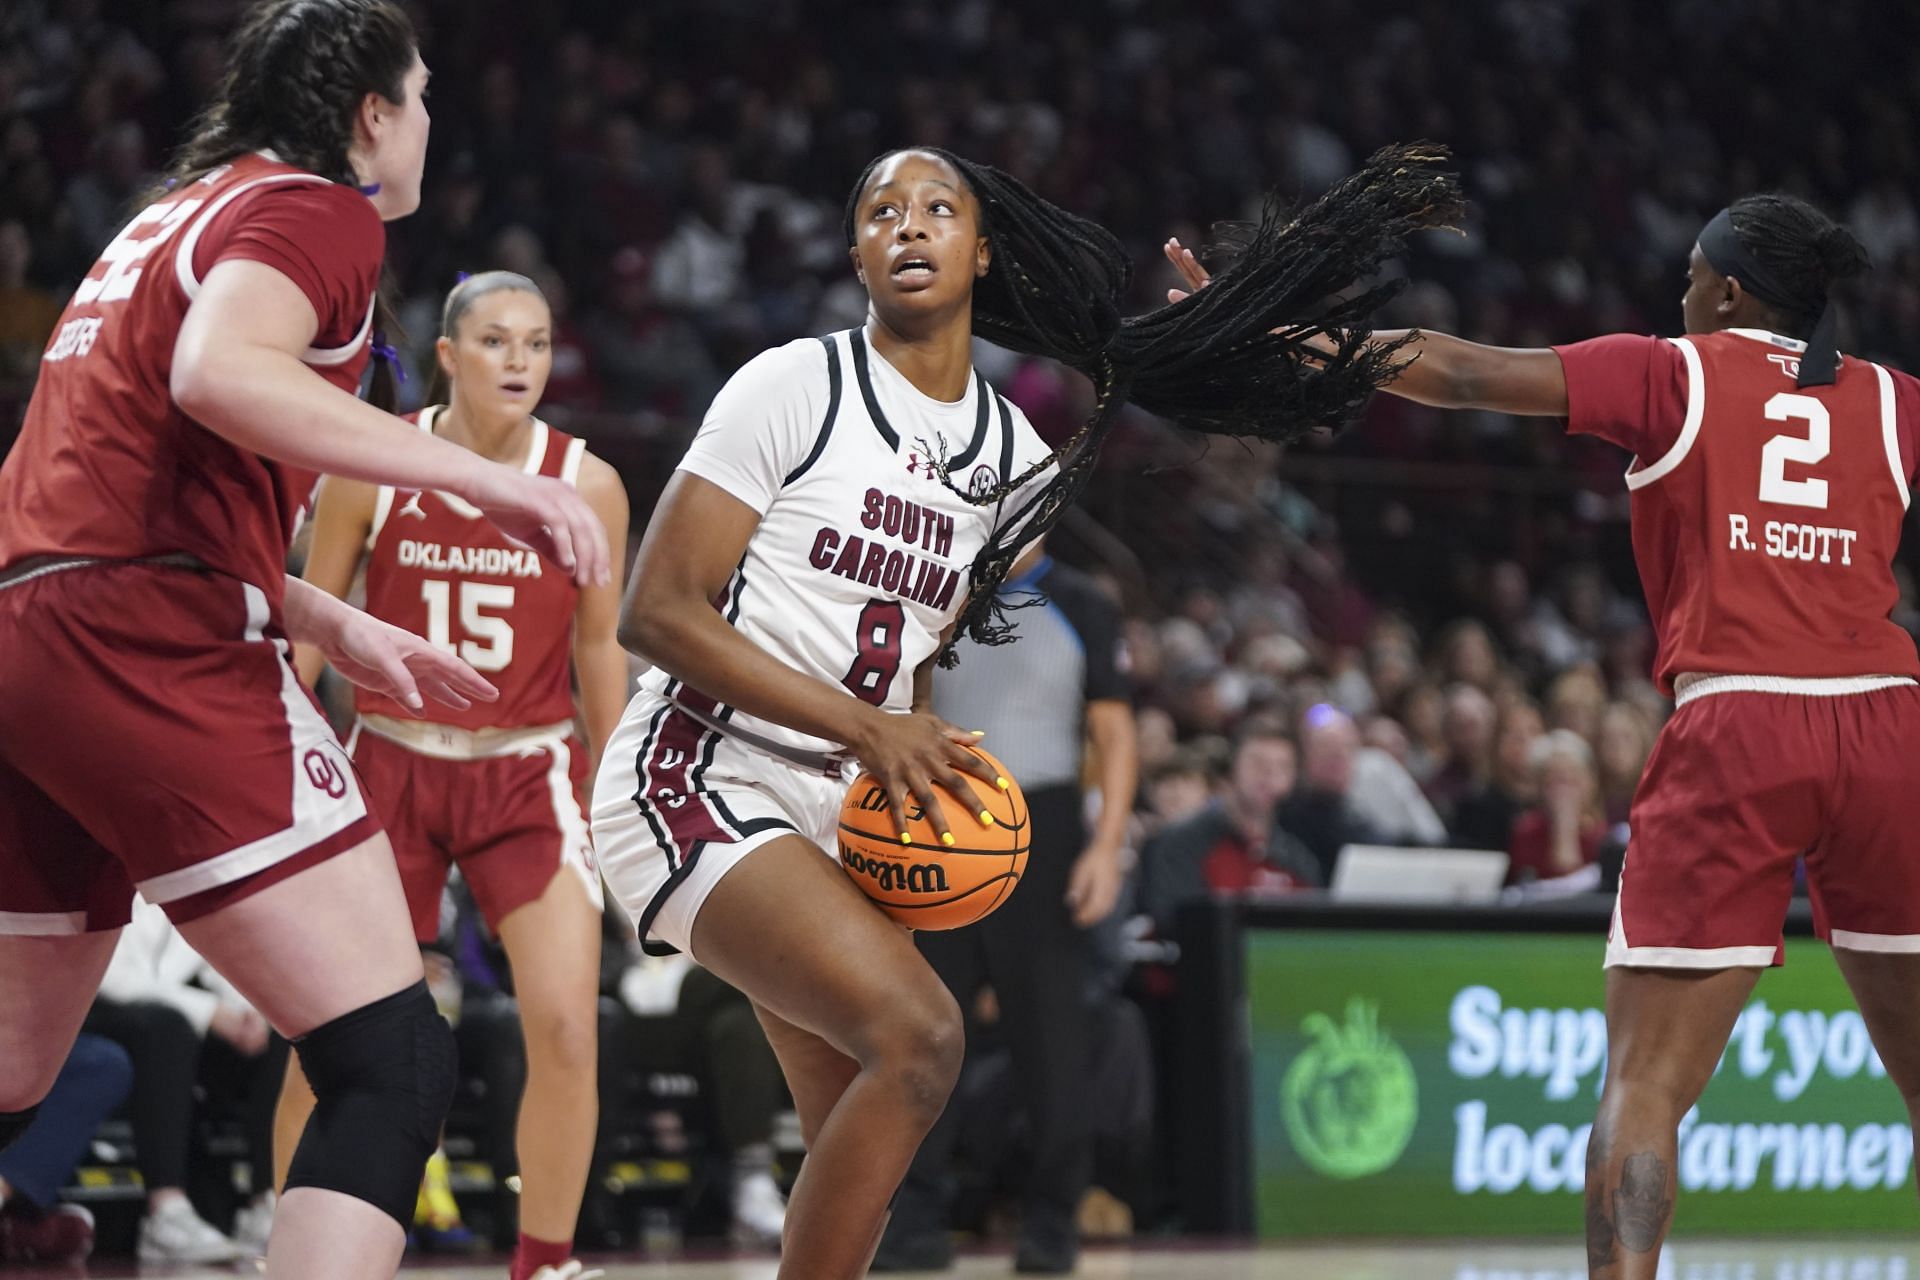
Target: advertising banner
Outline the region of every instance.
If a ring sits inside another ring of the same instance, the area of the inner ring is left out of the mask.
[[[1579,1232],[1586,1143],[1606,1062],[1601,940],[1590,935],[1252,928],[1245,935],[1256,1222],[1262,1237],[1358,1235],[1534,1235]],[[1920,1219],[1912,1184],[1913,1143],[1904,1107],[1823,944],[1791,939],[1785,967],[1765,974],[1738,1022],[1711,1086],[1681,1127],[1675,1231],[1778,1232],[1912,1229]]]

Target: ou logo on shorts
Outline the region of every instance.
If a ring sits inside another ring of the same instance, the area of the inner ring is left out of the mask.
[[[344,797],[348,788],[344,773],[335,762],[317,748],[307,750],[303,758],[303,765],[309,781],[316,788],[336,800]]]

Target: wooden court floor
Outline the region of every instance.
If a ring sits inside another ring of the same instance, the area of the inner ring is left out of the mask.
[[[1586,1280],[1578,1244],[1534,1245],[1447,1243],[1394,1246],[1232,1247],[1170,1245],[1087,1250],[1078,1274],[1086,1280]],[[1697,1240],[1672,1247],[1661,1269],[1662,1280],[1920,1280],[1920,1236],[1910,1240],[1774,1241]],[[605,1280],[775,1280],[777,1266],[771,1258],[638,1258],[625,1256],[593,1260],[606,1271]],[[506,1276],[504,1263],[487,1264],[420,1264],[402,1272],[410,1280],[476,1280]],[[1012,1275],[1010,1258],[1003,1252],[964,1256],[949,1278],[969,1280]],[[157,1272],[95,1270],[95,1276],[164,1275],[180,1280],[231,1280],[252,1270],[166,1270]]]

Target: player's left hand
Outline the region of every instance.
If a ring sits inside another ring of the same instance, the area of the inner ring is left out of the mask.
[[[1098,924],[1112,913],[1118,903],[1123,881],[1119,849],[1090,846],[1080,854],[1071,869],[1066,901],[1076,926],[1085,929]]]
[[[467,710],[475,701],[491,702],[499,698],[498,690],[458,657],[440,650],[416,634],[381,621],[359,610],[353,610],[336,633],[320,646],[332,667],[352,683],[390,697],[419,715],[427,698],[456,710]]]

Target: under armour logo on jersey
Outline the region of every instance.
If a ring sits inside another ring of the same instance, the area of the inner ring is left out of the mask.
[[[931,463],[922,464],[917,453],[910,451],[906,468],[909,475],[916,474],[924,464],[928,475],[932,474],[932,468]]]
[[[347,786],[344,774],[335,762],[317,748],[307,750],[303,758],[303,766],[310,783],[317,789],[336,800],[345,797]]]
[[[1774,364],[1780,368],[1786,376],[1797,379],[1799,375],[1801,364],[1799,356],[1776,353],[1768,353],[1766,357],[1769,362]]]
[[[405,504],[400,508],[398,515],[404,516],[409,515],[425,520],[426,516],[421,506],[423,496],[422,492],[417,491],[410,494]]]

